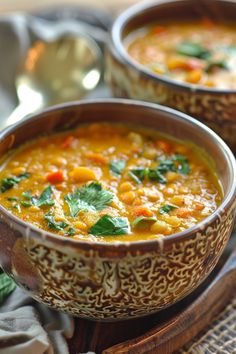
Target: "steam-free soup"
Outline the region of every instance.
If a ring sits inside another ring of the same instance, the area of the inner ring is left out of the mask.
[[[4,160],[0,174],[0,203],[18,217],[44,230],[52,232],[58,235],[81,240],[104,241],[134,241],[167,237],[172,234],[190,228],[214,212],[222,199],[222,191],[216,174],[194,146],[165,137],[152,130],[114,124],[103,123],[99,124],[82,125],[73,131],[43,136],[20,147]]]
[[[129,55],[138,62],[154,73],[168,77],[181,82],[219,89],[236,89],[236,25],[216,24],[207,19],[198,23],[157,24],[141,28],[130,35],[127,39],[126,44]]]

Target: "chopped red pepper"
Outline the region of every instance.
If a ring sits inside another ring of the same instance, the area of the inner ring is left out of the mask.
[[[166,28],[164,26],[158,25],[159,26],[155,26],[152,30],[152,33],[155,34],[161,34],[165,32],[166,32]]]
[[[75,138],[75,137],[71,135],[67,137],[66,137],[64,141],[62,142],[61,147],[63,148],[67,148],[71,147],[72,143],[74,142]]]
[[[64,179],[63,172],[61,171],[56,171],[54,172],[53,172],[47,175],[47,179],[49,183],[54,184],[60,183],[64,181]]]

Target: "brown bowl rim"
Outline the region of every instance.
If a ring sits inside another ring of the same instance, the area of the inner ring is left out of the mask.
[[[34,232],[34,237],[42,239],[47,239],[52,242],[60,245],[77,247],[87,250],[95,249],[99,250],[106,249],[122,248],[126,251],[155,250],[158,245],[160,249],[169,244],[175,241],[179,242],[205,229],[217,219],[221,220],[221,216],[236,202],[236,178],[232,178],[232,182],[229,186],[228,194],[224,196],[224,198],[222,202],[213,213],[194,226],[183,231],[166,237],[149,240],[132,241],[132,242],[123,241],[111,242],[78,240],[64,236],[59,236],[53,233],[46,231],[26,222],[9,211],[0,204],[0,213],[26,230]],[[215,144],[218,144],[224,155],[228,166],[232,173],[236,175],[236,161],[234,156],[227,144],[213,131],[205,125],[197,120],[183,113],[171,108],[152,103],[136,100],[112,98],[106,99],[89,99],[71,102],[53,106],[34,114],[30,115],[22,121],[20,121],[13,126],[9,126],[0,132],[0,141],[8,137],[9,135],[14,134],[15,130],[33,120],[41,119],[50,112],[64,111],[83,106],[90,105],[109,104],[132,105],[146,109],[151,108],[177,117],[181,120],[187,121],[194,125],[197,129],[205,131]]]
[[[143,77],[150,80],[160,82],[175,89],[189,91],[193,93],[222,95],[223,94],[229,95],[230,94],[236,94],[236,89],[224,89],[210,88],[198,85],[187,83],[179,82],[164,75],[159,75],[150,71],[133,59],[128,53],[123,44],[122,37],[122,32],[125,27],[129,22],[131,20],[144,11],[152,8],[156,8],[161,5],[169,3],[174,3],[179,4],[182,2],[186,2],[186,0],[159,0],[153,1],[154,0],[142,3],[135,4],[129,7],[118,16],[115,20],[112,26],[110,33],[110,46],[111,52],[115,51],[115,54],[117,54],[120,61],[129,68],[136,70],[141,73]],[[233,0],[213,0],[217,2],[236,4]]]

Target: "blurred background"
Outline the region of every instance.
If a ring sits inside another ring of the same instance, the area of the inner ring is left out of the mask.
[[[75,5],[94,6],[99,7],[103,9],[110,10],[114,12],[118,11],[123,8],[129,5],[140,2],[136,0],[68,0],[70,1],[64,0],[42,0],[38,1],[26,0],[0,0],[0,12],[19,11],[23,11],[25,10],[30,11],[39,10],[48,7],[64,5]]]

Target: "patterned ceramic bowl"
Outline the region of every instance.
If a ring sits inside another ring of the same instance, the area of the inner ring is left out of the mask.
[[[107,56],[107,79],[115,96],[144,100],[166,105],[189,114],[205,123],[222,136],[236,154],[236,90],[222,90],[195,86],[187,83],[181,83],[166,77],[155,74],[133,60],[128,54],[123,44],[124,39],[132,30],[159,20],[164,21],[166,20],[179,21],[186,19],[195,20],[203,17],[204,11],[196,0],[161,0],[154,2],[135,5],[121,14],[114,23],[111,34],[110,49]],[[235,23],[236,13],[236,2],[228,0],[211,0],[209,5],[213,8],[215,2],[218,17],[222,18],[221,13],[229,21]]]
[[[0,262],[5,271],[36,300],[59,310],[90,319],[109,320],[127,319],[152,313],[171,305],[191,292],[202,282],[215,266],[227,242],[232,230],[236,205],[236,165],[233,155],[223,141],[208,128],[192,118],[171,109],[152,104],[128,100],[111,99],[104,101],[83,102],[54,107],[36,115],[7,129],[0,134],[0,155],[41,134],[72,127],[82,122],[117,121],[125,123],[141,124],[147,127],[172,135],[180,139],[189,140],[205,149],[214,160],[225,194],[223,202],[214,213],[199,224],[183,232],[160,239],[139,242],[110,244],[99,242],[95,243],[78,241],[46,232],[28,224],[0,206]]]

